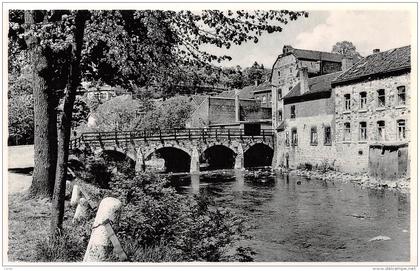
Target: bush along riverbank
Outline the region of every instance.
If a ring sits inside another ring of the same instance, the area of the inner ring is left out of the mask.
[[[313,178],[323,180],[328,182],[331,181],[340,181],[348,183],[355,183],[359,185],[364,188],[379,189],[387,189],[404,193],[410,193],[410,177],[404,177],[392,180],[383,180],[378,178],[370,177],[367,173],[353,174],[347,173],[331,170],[320,170],[298,169],[291,169],[287,170],[283,169],[280,169],[281,172],[312,179]]]

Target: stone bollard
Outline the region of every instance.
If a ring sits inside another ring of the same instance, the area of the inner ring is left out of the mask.
[[[73,188],[72,194],[71,198],[70,203],[71,206],[75,206],[77,205],[79,201],[81,196],[81,192],[79,187],[78,185],[74,185]]]
[[[70,181],[66,181],[66,185],[65,194],[66,199],[71,198],[72,190],[72,182]]]
[[[117,226],[122,205],[119,200],[111,197],[107,197],[102,200],[98,209],[93,226],[93,228],[86,252],[84,258],[83,262],[102,262],[106,260],[110,251],[111,244],[110,235],[107,229],[107,223],[110,223],[113,229],[115,230]]]
[[[89,204],[88,202],[84,197],[80,198],[79,203],[77,206],[74,216],[73,221],[73,223],[76,223],[82,220],[87,218],[89,213]]]

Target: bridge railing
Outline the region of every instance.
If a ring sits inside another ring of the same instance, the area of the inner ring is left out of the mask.
[[[127,142],[136,140],[153,141],[176,140],[185,140],[200,139],[204,140],[212,138],[218,139],[219,138],[227,139],[260,138],[271,137],[275,134],[272,129],[261,129],[259,133],[248,133],[243,129],[213,128],[188,128],[184,129],[152,129],[148,130],[126,131],[98,132],[88,132],[84,133],[79,137],[71,140],[70,148],[76,148],[83,143],[90,143],[92,142],[100,144],[104,144],[111,141],[116,143]]]

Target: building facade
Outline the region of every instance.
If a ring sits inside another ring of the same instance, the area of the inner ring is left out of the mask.
[[[277,145],[279,155],[278,162],[281,166],[289,168],[305,167],[309,168],[316,167],[330,166],[334,164],[336,155],[335,145],[333,140],[333,136],[335,132],[334,109],[334,95],[332,95],[331,82],[342,72],[337,72],[325,75],[309,78],[308,79],[307,68],[302,68],[299,72],[300,76],[300,82],[283,98],[284,106],[284,120],[278,130],[280,140]]]
[[[279,150],[275,159],[275,166],[285,165],[290,162],[292,158],[286,156],[287,152],[285,126],[287,126],[287,118],[286,114],[291,114],[286,111],[292,107],[285,109],[285,98],[301,80],[300,71],[306,69],[305,76],[310,81],[312,78],[341,71],[343,57],[342,55],[325,52],[297,49],[287,45],[283,47],[283,52],[278,57],[273,66],[271,78],[272,116],[273,129],[277,130],[276,139]],[[296,158],[295,161],[300,160]]]
[[[375,166],[375,159],[369,155],[377,157],[376,153],[377,146],[383,146],[383,155],[387,154],[389,149],[399,150],[396,146],[409,146],[410,132],[410,74],[411,69],[410,52],[410,45],[382,52],[377,52],[361,60],[350,69],[338,77],[333,83],[333,88],[335,95],[335,121],[336,131],[335,138],[337,153],[337,162],[336,166],[338,170],[348,172],[369,172],[369,167]],[[400,155],[401,161],[408,158]],[[381,164],[378,159],[377,167]],[[403,153],[408,156],[408,151]],[[376,170],[371,168],[371,173]]]

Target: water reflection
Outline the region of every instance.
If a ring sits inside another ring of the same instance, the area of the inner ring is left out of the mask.
[[[379,190],[361,189],[358,185],[312,179],[304,179],[291,175],[259,170],[251,171],[235,171],[215,171],[197,175],[172,176],[173,184],[180,193],[206,194],[213,198],[217,206],[230,208],[245,217],[248,222],[255,226],[251,233],[254,239],[247,241],[257,252],[255,261],[409,261],[409,255],[409,203],[409,196],[387,190]],[[390,236],[390,241],[371,243],[369,239],[379,235]]]

